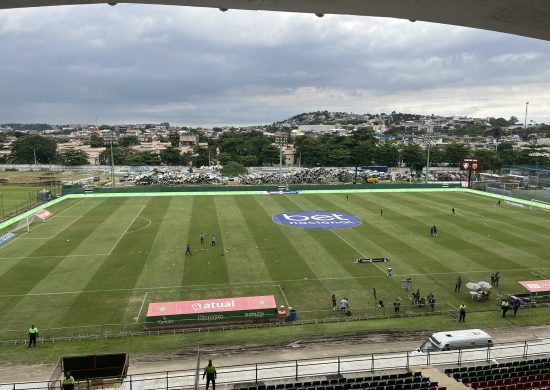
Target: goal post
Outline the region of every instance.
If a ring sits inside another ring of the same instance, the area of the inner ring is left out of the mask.
[[[14,232],[17,231],[24,230],[28,232],[31,230],[31,225],[34,223],[38,223],[42,222],[43,223],[47,220],[36,216],[38,215],[35,214],[28,216],[20,221],[19,222],[13,230]]]
[[[12,230],[13,232],[23,230],[30,232],[32,224],[39,223],[45,223],[47,219],[54,215],[48,209],[44,209],[39,211],[20,220],[16,227]]]

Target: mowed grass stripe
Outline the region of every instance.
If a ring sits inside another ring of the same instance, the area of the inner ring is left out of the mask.
[[[436,223],[440,229],[441,235],[431,240],[436,244],[431,246],[435,253],[440,253],[442,248],[455,249],[458,253],[467,257],[473,261],[478,262],[474,269],[481,269],[485,266],[488,270],[485,276],[479,274],[471,275],[472,279],[465,278],[465,281],[470,281],[489,280],[490,273],[507,268],[515,269],[520,268],[526,268],[523,264],[515,265],[515,259],[504,257],[500,254],[495,254],[485,249],[479,240],[479,237],[468,240],[448,232],[453,230],[446,227],[441,230],[443,223],[443,218],[437,212],[436,216],[432,217],[428,206],[424,205],[418,210],[423,214],[430,215],[430,224]],[[448,285],[452,287],[453,283],[451,274],[447,278],[443,277],[434,278],[433,281],[441,286]],[[395,201],[395,197],[387,197],[385,203],[387,207],[394,202],[397,209],[410,201],[405,199],[399,201]],[[436,265],[442,261],[453,264],[457,261],[456,256],[440,257],[433,259]],[[448,220],[453,219],[452,215],[446,213],[444,217]],[[406,227],[411,222],[403,221],[400,224]],[[422,261],[422,259],[417,259],[416,266],[418,266],[418,261]],[[411,204],[415,205],[419,202],[412,202]],[[424,272],[430,274],[427,268]],[[515,273],[519,274],[521,273],[515,270]],[[528,273],[527,268],[524,274]]]
[[[235,200],[241,212],[249,225],[257,228],[250,230],[258,246],[270,275],[271,279],[275,281],[302,279],[309,281],[296,289],[292,289],[296,284],[288,285],[281,281],[280,283],[291,305],[302,305],[301,310],[318,307],[319,297],[330,296],[319,280],[308,280],[316,278],[313,271],[304,260],[299,252],[282,231],[285,227],[274,224],[271,220],[272,216],[263,206],[265,198],[237,196]]]
[[[219,222],[215,197],[203,197],[199,196],[194,198],[194,203],[191,214],[191,218],[188,221],[188,239],[190,243],[195,243],[192,247],[193,255],[185,257],[185,262],[184,271],[181,280],[181,286],[187,286],[201,284],[222,284],[230,282],[224,257],[220,254],[224,253],[224,238],[221,233]],[[201,232],[205,233],[205,242],[201,248],[199,238]],[[213,233],[216,237],[216,246],[211,246],[211,237]],[[193,299],[199,296],[190,295],[188,299]]]
[[[429,206],[422,204],[419,211],[430,216],[428,221],[424,222],[424,231],[426,231],[424,238],[425,245],[419,245],[419,250],[425,248],[430,250],[423,253],[427,256],[444,248],[454,250],[462,256],[476,261],[489,269],[501,268],[518,268],[518,264],[514,260],[489,251],[487,248],[474,240],[467,240],[464,236],[460,235],[457,229],[451,229],[449,219],[453,217],[447,213],[447,219],[438,216],[430,214]],[[421,225],[418,220],[413,218],[402,216],[400,219],[400,228],[407,231],[402,232],[405,236],[408,232],[413,234],[418,232]],[[403,199],[395,200],[395,197],[386,197],[385,202],[385,208],[387,208],[393,213],[399,213],[399,209],[404,204],[417,205],[418,203]],[[429,226],[437,225],[438,229],[438,237],[434,238],[429,237]],[[440,267],[449,268],[445,262],[449,259],[441,259],[441,257],[432,258]],[[463,234],[469,234],[469,230],[464,230]],[[519,264],[519,268],[523,267]]]
[[[323,285],[325,290],[330,294],[325,295],[320,303],[316,302],[317,308],[330,309],[330,296],[333,292],[339,297],[345,296],[356,302],[363,294],[367,281],[354,279],[352,270],[344,266],[346,258],[351,265],[353,259],[359,256],[358,252],[329,230],[323,229],[308,229],[279,225],[282,232],[295,247],[304,261]],[[305,208],[296,202],[297,198],[292,196],[273,196],[263,203],[264,207],[271,213],[275,214],[281,210],[288,211],[296,211]]]
[[[341,196],[327,195],[314,195],[315,202],[321,209],[339,211],[361,217],[363,222],[361,226],[349,229],[336,230],[343,238],[368,257],[387,257],[391,259],[390,263],[370,264],[352,264],[352,259],[347,259],[350,263],[349,267],[354,267],[356,276],[380,276],[375,279],[369,278],[367,286],[367,297],[371,298],[370,289],[377,288],[377,297],[391,297],[402,296],[404,292],[400,291],[400,278],[387,278],[383,272],[388,267],[392,267],[394,273],[404,274],[399,257],[404,257],[400,252],[392,252],[392,237],[387,234],[388,223],[380,218],[372,211],[376,208],[366,206],[366,202],[361,198],[355,198],[353,206],[345,202],[346,210],[342,210]]]
[[[14,264],[11,268],[0,276],[0,295],[20,294],[17,296],[2,299],[2,307],[3,317],[10,315],[29,292],[44,279],[48,278],[64,257],[45,257],[41,259],[22,259]],[[115,202],[103,202],[98,204],[83,215],[78,224],[74,223],[69,224],[65,230],[30,254],[32,256],[47,256],[55,253],[56,256],[66,256],[70,254],[74,246],[68,244],[66,240],[72,240],[73,244],[81,243],[101,222],[108,215],[112,214],[124,201],[119,200]],[[56,273],[51,278],[57,278]]]
[[[458,212],[465,211],[490,218],[492,223],[500,223],[508,225],[510,229],[514,229],[521,228],[528,232],[538,232],[543,234],[550,235],[550,225],[548,222],[548,213],[542,213],[530,211],[528,206],[520,207],[508,205],[504,202],[501,203],[501,207],[497,207],[494,199],[479,195],[462,193],[456,193],[456,197],[453,197],[452,202],[458,206]],[[513,217],[513,223],[510,222],[510,217]]]
[[[8,270],[0,276],[0,295],[7,294],[23,294],[27,293],[43,278],[47,276],[61,260],[60,256],[65,256],[70,255],[75,246],[83,242],[86,238],[106,217],[114,212],[120,205],[123,201],[119,200],[116,202],[103,202],[97,205],[84,214],[79,220],[73,221],[67,225],[65,230],[47,242],[42,244],[35,250],[27,255],[34,257],[45,257],[42,259],[22,259],[17,262]],[[50,255],[57,256],[54,258],[49,258]],[[73,242],[68,244],[67,239]]]
[[[485,218],[480,217],[476,218],[470,218],[459,215],[453,216],[449,213],[445,215],[445,220],[455,226],[451,232],[454,232],[457,228],[462,232],[461,236],[468,242],[481,242],[487,250],[498,255],[504,253],[508,259],[519,265],[511,268],[521,268],[526,262],[533,266],[546,266],[547,262],[543,258],[548,252],[550,248],[545,245],[539,240],[526,238],[508,227],[501,224],[492,224],[488,225]],[[434,214],[441,210],[442,206],[440,198],[436,196],[428,195],[423,198],[430,200],[430,208]],[[514,260],[521,259],[521,261]]]
[[[135,284],[139,290],[129,292],[128,302],[124,308],[123,322],[134,322],[141,308],[141,314],[137,321],[145,321],[147,309],[149,303],[158,301],[153,290],[149,291],[147,288],[161,287],[179,285],[184,266],[184,243],[188,226],[181,221],[189,221],[193,204],[192,199],[180,199],[173,197],[164,199],[167,204],[167,209],[164,215],[154,215],[145,208],[125,236],[129,240],[139,240],[144,237],[139,234],[147,234],[150,229],[154,229],[153,221],[158,218],[159,227],[156,233],[150,237],[154,241],[146,256],[144,267]],[[177,291],[168,299],[172,301],[180,299]],[[130,255],[140,254],[141,248],[131,250]],[[166,218],[166,216],[174,216],[174,218]]]
[[[453,278],[455,272],[465,269],[464,265],[458,260],[466,260],[459,254],[437,246],[432,238],[425,231],[424,222],[408,217],[422,211],[421,210],[404,206],[396,194],[386,194],[375,197],[365,197],[366,200],[360,201],[360,206],[370,210],[376,210],[375,215],[365,221],[370,231],[380,229],[387,234],[379,236],[384,248],[394,248],[399,255],[394,258],[390,257],[392,270],[397,275],[418,274],[426,274],[431,282],[433,291],[443,292]],[[384,218],[379,218],[379,211],[381,203],[384,211]],[[401,207],[388,207],[394,199]],[[447,256],[441,256],[439,250],[444,250]],[[432,276],[433,273],[441,273],[445,275]],[[402,278],[396,279],[395,283],[399,284]],[[405,209],[405,213],[400,212]]]
[[[264,259],[260,246],[264,244],[256,242],[251,231],[251,226],[247,223],[236,202],[235,197],[219,197],[217,201],[220,226],[224,240],[226,252],[224,257],[227,265],[227,270],[229,279],[232,283],[241,282],[266,281],[272,280],[266,265],[267,259]]]
[[[0,258],[3,260],[7,258],[21,258],[34,252],[39,246],[43,245],[46,241],[37,241],[37,243],[33,243],[34,240],[21,240],[27,237],[49,237],[50,239],[64,230],[72,223],[81,218],[83,214],[100,203],[96,203],[84,206],[82,200],[73,202],[63,209],[57,208],[54,216],[44,223],[35,223],[31,225],[29,233],[23,229],[16,231],[16,236],[13,240],[9,241],[0,248]],[[61,225],[61,229],[55,229],[55,233],[50,231],[50,224],[54,222],[54,226]],[[68,215],[75,209],[82,210],[79,214],[74,216]],[[13,224],[10,229],[15,229],[18,224]],[[58,206],[64,204],[63,202],[54,206]]]
[[[16,329],[32,323],[38,324],[42,328],[59,326],[60,319],[64,319],[62,324],[66,326],[72,323],[72,318],[68,313],[74,300],[82,290],[82,278],[74,276],[82,274],[82,269],[86,269],[89,274],[93,274],[103,261],[104,256],[90,257],[77,258],[69,257],[62,259],[53,272],[37,284],[30,293],[23,297],[19,303],[10,311],[11,315],[7,315],[1,319],[4,326]],[[53,291],[59,293],[54,295],[48,294]]]
[[[363,246],[363,237],[359,234],[360,228],[330,229],[323,229],[319,230],[311,229],[306,229],[306,232],[316,240],[315,244],[322,247],[330,256],[333,261],[329,274],[324,277],[335,277],[340,276],[344,277],[365,276],[374,274],[376,276],[383,275],[383,271],[379,268],[375,266],[367,272],[367,268],[358,268],[353,262],[356,258],[368,256],[367,248]],[[318,210],[327,208],[327,204],[322,196],[301,196],[288,198],[295,205],[304,210]],[[332,211],[349,213],[330,206],[326,211]],[[364,280],[356,281],[361,284],[368,283]],[[373,286],[364,285],[365,289]],[[334,267],[336,262],[338,267]]]
[[[185,256],[184,258],[186,240],[188,239],[188,224],[181,221],[189,221],[193,206],[193,198],[182,198],[173,197],[164,199],[168,204],[167,210],[164,218],[160,216],[147,216],[147,208],[139,217],[145,221],[151,221],[151,224],[145,224],[143,229],[134,232],[130,231],[127,233],[128,239],[140,239],[139,234],[145,231],[153,228],[153,221],[158,218],[159,227],[152,246],[146,257],[146,261],[144,269],[136,283],[136,287],[143,288],[150,288],[179,285],[181,281],[181,276],[184,270]],[[143,295],[143,290],[139,294]]]
[[[126,198],[129,205],[137,205],[145,203],[143,208],[135,211],[135,218],[143,216],[152,220],[151,229],[143,229],[130,234],[124,234],[110,255],[106,258],[98,269],[88,281],[82,291],[74,301],[68,314],[77,324],[117,323],[131,320],[125,317],[127,306],[133,305],[139,309],[139,303],[131,301],[132,291],[145,267],[145,262],[153,244],[162,220],[165,216],[169,203],[162,198]],[[126,291],[88,293],[85,291],[116,289],[131,289]],[[92,306],[101,311],[101,315],[89,310]],[[130,225],[128,231],[132,230]],[[96,302],[101,302],[100,306]]]

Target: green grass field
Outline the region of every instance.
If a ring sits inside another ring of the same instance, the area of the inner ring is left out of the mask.
[[[30,198],[31,202],[37,202],[37,191],[45,187],[23,186],[0,185],[0,217],[3,215],[7,215],[14,212],[17,208],[28,207]]]
[[[0,247],[0,330],[26,329],[31,322],[42,328],[143,322],[149,302],[261,295],[275,295],[278,304],[290,304],[301,312],[330,309],[330,294],[349,297],[352,308],[375,306],[370,292],[374,286],[387,306],[399,295],[407,305],[410,297],[400,286],[400,280],[410,276],[423,295],[433,291],[439,303],[459,304],[465,302],[474,307],[492,309],[497,294],[523,291],[517,280],[549,279],[550,227],[547,213],[507,205],[497,208],[493,199],[460,192],[424,192],[420,193],[374,193],[351,194],[348,203],[344,194],[203,196],[90,198],[67,200],[52,207],[55,216],[45,223],[35,224],[29,233],[19,232],[17,238]],[[364,223],[356,228],[327,230],[302,229],[275,224],[271,219],[274,213],[299,210],[332,210],[360,216]],[[455,279],[460,274],[465,282],[487,280],[495,270],[501,273],[500,286],[487,303],[471,302],[467,288],[454,294]],[[394,276],[388,279],[384,272],[386,264],[352,264],[357,257],[390,257]],[[434,223],[438,226],[439,236],[433,239],[428,232]],[[217,237],[217,247],[211,247],[208,240],[213,232]],[[186,241],[191,244],[193,256],[184,256]],[[206,234],[206,245],[199,244],[200,231]],[[457,216],[451,216],[451,207],[457,208]],[[383,207],[384,219],[378,216]]]

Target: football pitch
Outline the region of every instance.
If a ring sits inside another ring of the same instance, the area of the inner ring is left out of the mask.
[[[393,300],[400,297],[404,306],[410,304],[411,293],[401,289],[401,280],[410,277],[423,296],[432,291],[438,302],[456,306],[464,302],[474,308],[494,309],[497,295],[524,291],[518,280],[550,279],[550,226],[548,213],[504,204],[498,208],[494,199],[463,192],[415,192],[409,193],[358,193],[336,194],[188,196],[85,198],[65,200],[48,208],[55,214],[48,222],[32,224],[30,232],[19,231],[16,238],[0,247],[0,330],[25,329],[32,323],[44,328],[145,322],[148,303],[156,302],[264,295],[274,295],[278,305],[297,307],[298,313],[331,309],[331,295],[348,298],[352,309],[375,307],[372,289],[376,287],[378,299],[383,299],[390,311]],[[273,215],[301,210],[326,210],[358,216],[363,224],[344,229],[305,229],[272,222]],[[487,302],[472,302],[466,282],[490,281],[490,275],[498,270],[501,276],[499,287],[493,290]],[[354,264],[355,258],[388,257],[391,263]],[[461,276],[464,282],[460,292],[454,293],[456,276]],[[430,237],[430,228],[438,226],[438,237]],[[387,266],[393,267],[393,277],[386,277]],[[192,255],[185,255],[186,243],[190,243]],[[216,235],[216,246],[211,245],[211,235]],[[204,245],[199,240],[201,232],[205,235]]]

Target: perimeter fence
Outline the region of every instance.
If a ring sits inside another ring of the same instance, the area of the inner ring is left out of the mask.
[[[92,340],[112,338],[124,338],[142,336],[155,336],[167,334],[173,334],[195,332],[210,332],[234,329],[241,329],[267,327],[294,326],[319,323],[332,323],[393,318],[404,318],[430,316],[440,317],[447,315],[457,318],[459,313],[455,307],[447,303],[434,304],[433,310],[429,304],[421,308],[417,305],[402,305],[396,314],[394,307],[380,308],[376,307],[358,308],[351,308],[351,316],[339,310],[325,310],[303,311],[298,313],[298,317],[296,321],[264,322],[232,325],[228,323],[222,325],[203,327],[197,327],[196,323],[192,324],[194,327],[182,320],[161,329],[147,329],[147,322],[121,324],[110,324],[40,329],[38,343],[52,343],[64,341]],[[28,334],[26,330],[0,330],[0,345],[12,345],[23,344],[27,342]],[[532,307],[548,307],[550,304],[540,304],[533,306],[523,306],[518,315],[529,315]],[[485,312],[495,310],[485,307],[474,308],[470,305],[469,312]],[[237,321],[241,318],[233,318]]]
[[[357,355],[339,356],[311,359],[292,360],[228,366],[217,366],[217,384],[229,386],[238,384],[242,386],[290,383],[298,381],[310,381],[315,378],[330,378],[337,379],[339,375],[355,376],[367,373],[374,374],[382,372],[396,372],[422,366],[445,367],[503,362],[521,359],[550,357],[550,339],[539,339],[520,342],[504,343],[485,348],[473,349],[462,349],[440,352],[405,351],[388,353],[368,353]],[[191,368],[186,370],[154,372],[150,373],[128,375],[124,377],[95,378],[91,380],[78,381],[75,387],[80,389],[117,387],[123,390],[184,389],[194,389],[198,374],[196,369]],[[41,382],[25,382],[0,384],[0,390],[38,389],[58,390],[61,384],[57,381],[45,381]]]

